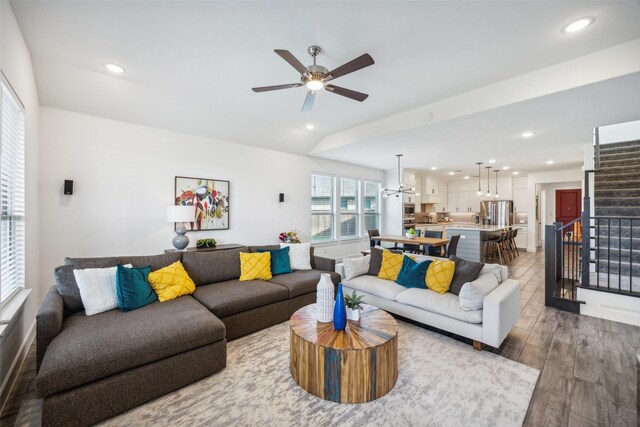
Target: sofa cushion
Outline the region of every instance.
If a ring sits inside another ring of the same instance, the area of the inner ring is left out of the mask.
[[[320,279],[321,274],[325,273],[329,273],[335,286],[340,282],[340,276],[338,273],[319,270],[299,270],[286,274],[279,275],[273,277],[270,282],[286,287],[289,293],[289,298],[293,298],[302,295],[316,292],[318,283]]]
[[[464,284],[459,295],[459,304],[461,308],[466,311],[475,310],[479,310],[483,308],[484,297],[487,295],[500,285],[499,284],[498,280],[494,274],[489,273],[481,275],[473,281]]]
[[[448,292],[441,294],[429,289],[420,289],[416,288],[406,289],[402,292],[397,294],[395,298],[397,302],[422,309],[431,312],[469,323],[482,323],[482,310],[466,311],[461,309],[458,296]]]
[[[128,256],[118,257],[120,264],[130,264],[134,267],[143,267],[150,266],[152,271],[158,270],[181,260],[182,256],[182,252],[174,252],[165,254],[146,256]]]
[[[118,263],[118,259],[113,256],[108,258],[65,258],[65,265],[54,268],[54,276],[57,289],[64,301],[65,314],[72,314],[84,310],[84,308],[79,289],[77,285],[73,271],[75,269],[102,268],[115,267]]]
[[[391,300],[394,300],[396,295],[408,289],[392,281],[378,278],[378,277],[367,275],[359,276],[351,280],[343,280],[342,284],[347,287],[378,296]]]
[[[455,262],[455,268],[454,275],[448,291],[458,296],[463,285],[476,279],[480,273],[484,266],[484,263],[471,261],[453,256],[450,259]]]
[[[182,262],[189,275],[197,286],[236,279],[240,278],[240,252],[249,252],[247,247],[234,249],[213,251],[201,252],[184,252],[182,258]]]
[[[268,305],[277,302],[287,300],[289,296],[289,292],[285,287],[266,281],[241,281],[236,279],[227,281],[198,286],[192,296],[220,318]]]
[[[222,340],[225,336],[225,325],[192,297],[185,297],[164,303],[157,302],[133,311],[124,313],[117,310],[113,310],[88,317],[82,312],[70,316],[64,320],[62,330],[51,342],[44,356],[36,381],[39,396],[46,396],[91,382],[121,372]]]

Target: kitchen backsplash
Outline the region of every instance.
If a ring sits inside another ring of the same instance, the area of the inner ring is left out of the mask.
[[[475,221],[474,217],[475,213],[447,213],[425,212],[416,212],[415,215],[415,220],[416,224],[423,223],[435,223],[445,221],[445,217],[454,222],[459,222],[474,223]]]
[[[513,221],[514,224],[527,224],[528,222],[528,214],[526,213],[514,213],[513,216],[514,216]]]

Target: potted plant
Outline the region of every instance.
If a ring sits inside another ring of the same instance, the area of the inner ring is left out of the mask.
[[[347,314],[347,319],[355,321],[359,321],[361,312],[362,308],[363,310],[362,304],[364,296],[360,295],[357,295],[355,289],[351,295],[345,295],[345,302]]]
[[[211,248],[216,246],[216,240],[212,238],[207,238],[205,239],[198,239],[196,243],[196,247],[199,248]]]

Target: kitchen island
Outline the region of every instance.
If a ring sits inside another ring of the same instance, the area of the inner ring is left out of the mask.
[[[480,225],[458,226],[454,225],[446,227],[447,238],[450,239],[457,234],[461,236],[458,244],[456,256],[473,261],[485,262],[482,256],[484,242],[490,238],[499,236],[508,227],[487,225]]]

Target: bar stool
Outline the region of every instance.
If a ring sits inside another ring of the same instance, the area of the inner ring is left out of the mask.
[[[485,258],[492,257],[498,256],[501,264],[505,264],[504,244],[507,238],[507,232],[502,232],[498,238],[489,239],[485,241],[483,249],[483,255]]]
[[[515,256],[519,256],[519,251],[517,247],[516,239],[519,229],[517,228],[515,228],[513,232],[512,238],[511,241],[512,247],[515,252]]]

